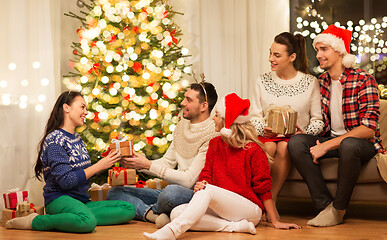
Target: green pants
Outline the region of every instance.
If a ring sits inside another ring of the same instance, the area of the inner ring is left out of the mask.
[[[54,200],[46,206],[46,215],[39,215],[34,218],[32,224],[32,229],[40,231],[49,231],[49,230],[66,232],[81,233],[88,233],[93,231],[97,225],[111,225],[125,223],[129,221],[135,217],[135,207],[130,203],[118,200],[104,201],[89,202],[85,204],[78,200],[66,195],[64,195]]]

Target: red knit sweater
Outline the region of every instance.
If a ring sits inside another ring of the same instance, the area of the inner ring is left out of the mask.
[[[244,149],[240,148],[239,149],[228,146],[220,137],[215,137],[209,143],[209,147],[207,152],[205,165],[199,176],[199,181],[205,180],[209,183],[236,193],[256,203],[264,212],[265,210],[263,203],[266,200],[272,198],[271,193],[272,184],[269,165],[267,157],[263,150],[255,143],[249,143]]]

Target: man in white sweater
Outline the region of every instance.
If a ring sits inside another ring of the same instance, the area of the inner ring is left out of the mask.
[[[135,153],[134,157],[124,159],[124,164],[126,168],[132,168],[163,179],[172,184],[161,190],[142,188],[137,188],[121,186],[112,188],[107,195],[107,199],[112,200],[123,200],[134,204],[136,208],[136,219],[146,221],[155,222],[160,227],[165,224],[169,220],[167,216],[173,208],[181,204],[188,203],[193,195],[193,188],[204,165],[209,142],[213,137],[217,136],[213,122],[210,116],[211,111],[215,105],[218,97],[215,89],[212,84],[205,82],[191,84],[191,88],[186,91],[184,100],[181,102],[183,119],[179,121],[173,134],[173,140],[169,148],[163,157],[159,159],[151,161],[141,154]]]

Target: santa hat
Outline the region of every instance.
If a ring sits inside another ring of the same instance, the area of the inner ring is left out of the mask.
[[[218,102],[216,110],[225,120],[224,126],[220,132],[222,136],[231,137],[232,131],[230,128],[233,123],[244,123],[250,120],[249,110],[250,104],[250,99],[244,99],[240,98],[237,94],[231,93],[226,96]]]
[[[348,68],[354,66],[356,58],[356,56],[350,53],[350,46],[352,34],[352,31],[346,29],[340,28],[334,25],[330,25],[330,26],[320,34],[316,36],[313,42],[313,46],[315,49],[316,44],[320,42],[326,45],[330,46],[336,51],[344,55],[342,61],[343,65]]]

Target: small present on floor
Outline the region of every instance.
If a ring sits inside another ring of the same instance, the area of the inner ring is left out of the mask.
[[[24,191],[20,190],[20,188],[9,189],[6,193],[3,194],[4,204],[5,208],[10,209],[16,209],[18,203],[28,201],[28,191]]]
[[[106,196],[111,187],[108,183],[106,183],[102,185],[101,186],[95,183],[92,183],[90,188],[89,189],[89,194],[91,198],[91,201],[102,201],[107,200]]]
[[[162,180],[158,178],[153,178],[155,179],[150,179],[146,181],[146,185],[148,188],[157,189],[162,189],[166,187],[169,183],[166,181]]]
[[[35,206],[34,204],[26,202],[17,203],[16,209],[3,209],[2,214],[2,225],[5,226],[7,221],[12,219],[15,218],[27,216],[33,213],[39,214],[40,215],[44,215],[44,208],[40,206]]]

